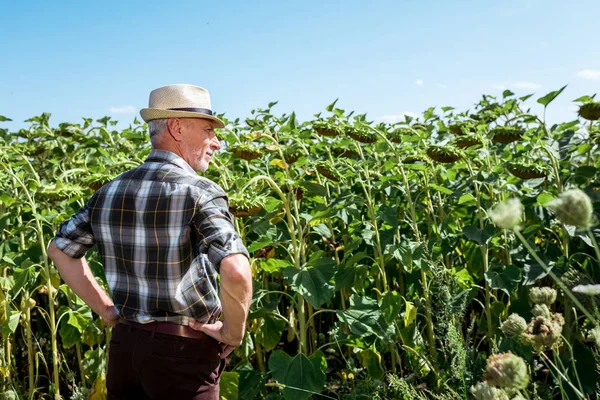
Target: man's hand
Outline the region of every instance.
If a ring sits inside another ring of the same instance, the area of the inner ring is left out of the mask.
[[[192,319],[189,319],[188,326],[195,330],[203,332],[218,341],[222,347],[220,357],[222,359],[226,358],[234,349],[240,345],[240,343],[231,341],[231,340],[223,336],[227,332],[222,322],[218,321],[212,324],[204,324]]]
[[[111,305],[106,307],[106,309],[104,313],[100,315],[105,324],[106,324],[112,327],[116,326],[118,324],[120,317],[114,305]]]

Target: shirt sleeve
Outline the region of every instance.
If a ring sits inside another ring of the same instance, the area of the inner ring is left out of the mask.
[[[54,241],[56,245],[62,252],[71,257],[76,258],[80,258],[84,256],[86,252],[94,246],[95,240],[90,222],[90,210],[89,206],[90,201],[69,219],[62,222],[55,236]]]
[[[249,254],[240,237],[234,227],[232,214],[228,211],[228,200],[225,193],[212,195],[207,202],[198,202],[194,218],[192,222],[201,240],[201,251],[207,253],[209,260],[215,267],[219,272],[221,260],[230,254],[243,254],[249,258]]]

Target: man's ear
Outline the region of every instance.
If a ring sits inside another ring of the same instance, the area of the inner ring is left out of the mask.
[[[167,126],[169,134],[173,137],[174,140],[178,142],[182,140],[182,127],[181,120],[178,118],[169,118],[167,121]]]

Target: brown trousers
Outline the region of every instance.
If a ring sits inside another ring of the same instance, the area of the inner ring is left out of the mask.
[[[110,345],[107,381],[108,399],[174,399],[219,400],[219,380],[226,361],[219,358],[221,347],[217,341],[209,337],[205,339],[193,339],[151,332],[119,323],[114,329]]]

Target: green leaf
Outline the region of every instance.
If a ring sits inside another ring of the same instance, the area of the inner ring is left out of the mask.
[[[272,212],[279,209],[281,206],[282,201],[271,196],[267,196],[264,207],[267,212]]]
[[[0,202],[4,203],[6,206],[10,206],[16,202],[16,199],[9,195],[5,193],[1,193],[3,194],[0,194]]]
[[[221,400],[239,400],[239,373],[235,372],[224,371],[221,375],[219,386],[219,395]]]
[[[15,333],[16,330],[18,326],[21,314],[19,311],[12,311],[11,314],[8,319],[3,322],[2,327],[2,335],[5,339],[11,334]]]
[[[591,179],[595,177],[598,172],[598,169],[592,166],[581,166],[576,169],[575,174],[577,176],[582,177],[587,179]]]
[[[453,193],[451,190],[444,187],[436,184],[430,183],[429,186],[431,188],[445,194],[450,195]]]
[[[480,245],[486,244],[492,236],[492,232],[490,232],[490,227],[488,226],[483,229],[479,229],[474,226],[467,226],[463,228],[463,233],[468,239],[476,242]]]
[[[255,334],[255,340],[262,345],[265,351],[270,351],[274,349],[280,341],[283,331],[287,324],[284,320],[267,315],[263,319]]]
[[[327,106],[326,107],[326,111],[330,112],[334,109],[335,105],[339,99],[339,98],[337,99],[332,103]]]
[[[550,193],[546,192],[541,192],[537,197],[537,203],[543,206],[554,198]]]
[[[582,155],[588,153],[593,147],[593,145],[588,143],[585,143],[578,146],[577,147],[577,153],[578,155]]]
[[[572,101],[575,102],[579,102],[584,103],[591,102],[593,101],[593,97],[587,96],[589,95],[584,95]]]
[[[306,189],[308,194],[310,194],[324,197],[328,196],[327,191],[327,189],[323,186],[322,185],[310,182],[302,182],[301,185],[304,189]]]
[[[312,229],[320,235],[324,237],[329,238],[332,236],[331,232],[327,226],[323,224],[319,224],[315,226]]]
[[[514,94],[512,91],[508,90],[504,90],[502,95],[504,99],[505,98],[515,95]]]
[[[248,252],[252,253],[265,247],[269,246],[273,244],[273,240],[267,239],[269,240],[260,241],[256,241],[250,244],[247,248]]]
[[[565,85],[560,89],[556,91],[553,91],[538,99],[537,102],[545,107],[546,107],[569,85]]]
[[[399,220],[398,215],[398,211],[396,206],[392,206],[382,205],[377,212],[378,219],[386,223],[394,228],[398,227]]]
[[[490,268],[485,274],[485,278],[492,289],[502,290],[509,296],[517,289],[521,278],[521,272],[519,268],[513,265],[506,266],[496,265]]]
[[[527,100],[528,99],[533,96],[533,94],[529,94],[521,97],[519,97],[519,101],[520,100],[523,102]]]
[[[350,288],[354,287],[354,282],[356,274],[356,267],[351,267],[345,266],[338,269],[334,275],[335,291],[339,290],[343,288]]]
[[[4,116],[0,115],[0,122],[11,121],[13,120]]]
[[[13,259],[7,256],[3,256],[2,258],[2,262],[3,261],[10,265],[15,266],[17,266],[16,265]]]
[[[339,320],[348,325],[352,333],[359,336],[366,336],[376,334],[375,330],[373,329],[377,324],[380,314],[371,310],[350,309],[343,311],[337,310],[336,313]]]
[[[23,269],[21,268],[14,268],[13,272],[13,276],[15,280],[15,282],[11,290],[11,297],[16,298],[22,289],[29,281],[33,275],[34,268],[32,267]]]
[[[459,199],[458,204],[476,203],[476,198],[470,193],[469,193],[462,195]]]
[[[374,347],[367,349],[363,350],[359,353],[363,367],[367,368],[370,377],[377,380],[381,380],[384,376],[385,372],[381,364],[381,355]]]
[[[298,269],[294,267],[288,267],[283,272],[284,276],[294,290],[305,297],[310,302],[313,307],[317,308],[331,299],[333,295],[334,286],[330,284],[319,267],[307,268]],[[331,271],[331,276],[333,275],[334,271]],[[331,268],[327,266],[324,268]]]
[[[404,315],[404,326],[405,328],[410,326],[415,320],[417,315],[417,309],[412,302],[405,300],[406,307]]]
[[[401,307],[401,303],[402,297],[395,291],[394,291],[384,293],[380,300],[380,309],[383,316],[387,324],[389,325],[400,315]]]
[[[240,367],[236,367],[236,371],[239,375],[239,398],[243,400],[246,399],[253,399],[257,398],[259,393],[264,386],[264,378],[262,374],[254,370],[251,365],[247,364]]]
[[[406,241],[395,245],[388,245],[386,248],[386,254],[390,254],[394,258],[402,263],[402,265],[406,272],[412,271],[413,266],[420,268],[422,267],[423,245],[419,242]]]
[[[289,118],[288,127],[292,129],[296,129],[298,124],[298,123],[295,112],[292,112],[292,113]]]
[[[292,265],[289,261],[280,259],[272,258],[268,260],[260,259],[259,264],[261,269],[269,273],[274,273],[289,267]]]
[[[327,366],[324,354],[319,350],[313,353],[309,358],[302,354],[298,354],[293,358],[281,350],[277,350],[271,354],[268,364],[270,372],[275,380],[279,383],[285,385],[283,392],[284,398],[288,400],[307,400],[311,395],[320,393],[325,384],[325,370]]]

